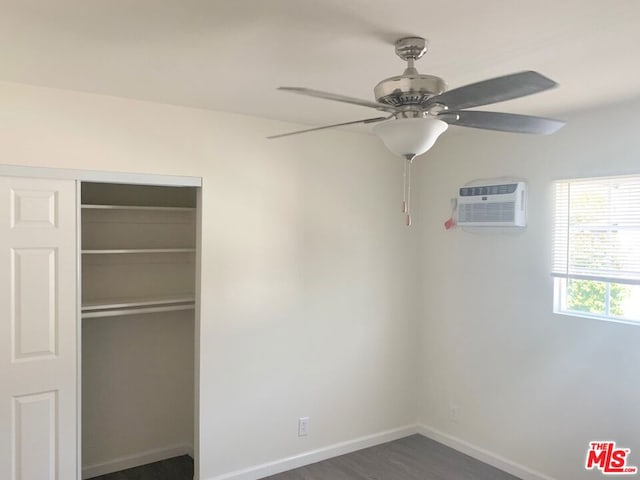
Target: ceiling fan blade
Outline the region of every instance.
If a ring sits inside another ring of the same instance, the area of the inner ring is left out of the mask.
[[[337,127],[357,124],[361,123],[366,124],[378,122],[383,121],[388,119],[390,117],[376,117],[372,118],[360,120],[341,123],[306,129],[287,133],[275,135],[267,137],[267,139],[274,139],[294,135],[315,131],[333,128]]]
[[[565,125],[565,122],[558,120],[532,116],[496,112],[474,111],[461,111],[457,112],[445,111],[437,117],[452,125],[482,129],[501,131],[506,132],[549,135],[553,133]]]
[[[342,95],[312,89],[297,87],[278,87],[278,90],[281,90],[308,96],[330,100],[363,106],[393,113],[397,112],[397,109],[389,105]]]
[[[534,71],[524,71],[516,73],[482,81],[450,90],[429,99],[426,105],[438,103],[446,105],[451,110],[459,110],[496,103],[541,92],[555,87],[558,83]]]

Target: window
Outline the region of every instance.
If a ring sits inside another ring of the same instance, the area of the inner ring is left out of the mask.
[[[564,313],[589,317],[631,322],[640,324],[640,176],[627,176],[564,181],[557,182],[555,186],[555,226],[553,252],[554,300],[554,312]]]

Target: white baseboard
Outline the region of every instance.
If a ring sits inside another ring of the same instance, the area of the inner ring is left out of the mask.
[[[411,425],[366,436],[324,447],[274,461],[213,477],[207,480],[256,480],[260,478],[314,463],[351,452],[402,438],[419,432],[415,425]]]
[[[91,465],[82,468],[82,478],[85,479],[107,474],[159,461],[178,456],[185,455],[193,456],[193,446],[185,444],[181,444],[147,451],[132,455],[120,457],[109,461]]]
[[[555,480],[555,479],[458,438],[425,425],[411,425],[362,437],[270,462],[227,473],[204,480],[255,480],[265,477],[355,451],[402,438],[417,433],[447,446],[524,480]]]
[[[417,433],[445,445],[458,451],[513,475],[523,480],[555,480],[553,478],[493,453],[463,440],[425,425],[417,425]]]

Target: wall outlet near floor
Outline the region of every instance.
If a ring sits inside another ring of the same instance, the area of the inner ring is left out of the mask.
[[[298,436],[307,436],[309,431],[309,417],[300,417],[298,420]]]
[[[458,423],[460,415],[460,409],[457,405],[451,404],[449,404],[449,418],[452,423]]]

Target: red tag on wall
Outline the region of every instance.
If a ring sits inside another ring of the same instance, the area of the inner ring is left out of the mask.
[[[456,226],[456,223],[453,217],[450,217],[449,219],[444,222],[445,229],[448,230]]]

